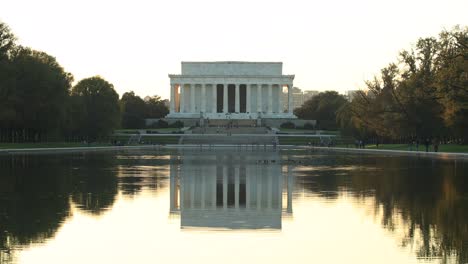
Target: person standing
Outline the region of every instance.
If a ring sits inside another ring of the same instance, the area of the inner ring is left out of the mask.
[[[439,141],[436,139],[435,138],[433,142],[434,152],[438,152],[439,146]]]
[[[426,138],[425,143],[426,152],[430,151],[429,150],[430,142],[429,138]]]

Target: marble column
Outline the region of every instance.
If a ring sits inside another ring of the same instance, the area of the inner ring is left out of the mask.
[[[292,84],[289,84],[288,87],[288,113],[291,114],[292,114],[292,106],[293,108],[292,99],[292,91],[293,89]]]
[[[196,112],[195,107],[195,90],[196,84],[191,84],[190,86],[190,90],[191,102],[190,100],[191,113],[195,113]]]
[[[201,101],[201,110],[204,114],[206,111],[206,85],[208,84],[202,84],[202,88]]]
[[[267,112],[270,113],[272,113],[273,112],[272,105],[273,100],[272,95],[272,84],[268,84],[268,99],[267,97],[268,103],[268,108]]]
[[[262,193],[262,188],[263,172],[263,168],[259,168],[260,172],[261,173],[257,174],[257,198],[257,210],[261,209]]]
[[[184,84],[180,84],[180,112],[182,113],[186,111],[186,105],[185,107],[186,102],[185,97],[185,91],[184,86],[185,86]]]
[[[190,188],[190,208],[195,208],[195,178],[196,174],[192,174],[190,178],[189,176]]]
[[[262,101],[262,86],[261,84],[257,84],[257,112],[263,112]]]
[[[217,112],[217,89],[216,84],[213,84],[212,87],[213,88],[212,91],[213,102],[212,105],[212,112],[215,113]]]
[[[282,89],[283,88],[282,84],[279,84],[278,90],[277,95],[278,93],[278,113],[283,113],[282,96],[283,96]]]
[[[228,188],[228,168],[225,166],[223,169],[223,209],[227,210],[227,200],[228,194],[227,196]]]
[[[179,202],[179,206],[180,210],[184,209],[185,207],[185,201],[184,203],[185,198],[184,194],[185,190],[186,179],[184,174],[182,172],[179,178],[180,184],[180,188],[179,193],[180,191],[180,198],[179,196],[180,201]]]
[[[217,175],[216,174],[216,166],[212,166],[212,170],[211,185],[211,193],[212,195],[211,200],[212,204],[211,204],[213,209],[216,208],[216,189],[216,179]]]
[[[239,201],[240,181],[240,167],[236,167],[234,168],[235,172],[235,208],[238,209],[239,209]]]
[[[250,171],[248,165],[246,168],[246,173],[245,177],[246,183],[245,181],[246,189],[245,191],[246,195],[246,208],[249,209],[250,209],[250,183]]]
[[[176,209],[175,204],[177,192],[176,194],[176,188],[175,169],[175,165],[173,165],[173,161],[174,157],[172,156],[169,158],[171,159],[170,168],[170,212],[172,212]]]
[[[287,209],[286,211],[291,214],[292,212],[292,198],[293,186],[294,182],[293,181],[292,170],[291,166],[288,166],[287,169]]]
[[[174,113],[175,111],[175,84],[171,83],[170,88],[170,113]]]
[[[204,209],[205,209],[205,202],[206,186],[207,185],[206,180],[206,173],[204,173],[203,168],[203,167],[201,168],[202,176],[201,193],[201,208]]]
[[[235,84],[235,112],[238,113],[240,112],[240,84]]]
[[[251,97],[251,84],[247,84],[246,87],[246,112],[249,113],[251,112],[251,100],[250,95]]]
[[[228,113],[228,84],[224,84],[223,101],[223,113]]]
[[[272,188],[272,176],[273,176],[271,172],[271,168],[270,166],[266,168],[267,174],[267,208],[270,209],[272,208],[273,191]]]

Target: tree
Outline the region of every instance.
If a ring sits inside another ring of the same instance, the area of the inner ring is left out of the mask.
[[[74,113],[73,122],[75,122],[75,128],[81,128],[77,132],[86,137],[91,141],[102,139],[110,135],[120,124],[120,118],[119,97],[111,84],[105,80],[98,76],[82,79],[73,88],[71,94],[74,108],[70,112]]]
[[[14,102],[13,93],[15,82],[14,69],[11,60],[11,54],[16,47],[16,39],[8,26],[4,23],[0,21],[0,140],[9,140],[11,133],[10,128],[10,122],[16,118],[16,113],[14,110]]]
[[[166,100],[162,100],[160,96],[155,95],[155,96],[147,98],[146,101],[147,110],[146,114],[146,118],[162,118],[166,116],[169,112],[169,110],[167,106],[165,101],[168,101]]]
[[[145,126],[146,106],[145,102],[142,98],[138,96],[132,91],[124,93],[120,101],[120,103],[122,114],[122,127],[125,128],[133,128],[131,129],[141,128]]]
[[[34,141],[47,139],[54,140],[61,137],[65,118],[65,108],[67,99],[73,76],[65,71],[58,63],[55,58],[43,52],[37,51],[23,47],[17,47],[11,54],[10,62],[7,68],[9,77],[2,79],[1,92],[2,103],[0,109],[2,131],[9,135],[10,141]]]
[[[349,130],[350,126],[358,130],[364,128],[374,134],[391,139],[408,140],[434,138],[462,142],[468,142],[468,80],[467,76],[468,64],[468,28],[455,27],[452,31],[443,31],[438,38],[420,38],[412,49],[402,51],[399,55],[399,60],[397,64],[393,63],[381,70],[381,74],[370,81],[366,82],[367,92],[360,93],[343,111],[348,111],[352,115],[347,117],[344,112],[340,114],[340,125],[343,130]]]
[[[317,120],[318,126],[323,129],[336,129],[336,113],[340,107],[341,107],[346,103],[346,99],[335,91],[327,91],[318,94],[305,102],[301,107],[295,109],[294,112],[295,115],[302,119],[308,119]]]
[[[14,48],[16,45],[16,38],[8,26],[4,23],[0,21],[0,61],[7,59],[10,53]]]
[[[445,125],[450,129],[452,134],[467,143],[468,139],[468,75],[468,31],[467,26],[463,29],[458,26],[451,31],[444,31],[439,34],[439,53],[434,63],[438,70],[435,76],[435,86],[441,98],[440,101],[444,107],[442,117]]]
[[[120,103],[122,111],[122,127],[127,128],[141,128],[145,126],[145,118],[152,118],[156,119],[165,117],[169,112],[169,110],[165,103],[165,100],[162,100],[160,96],[146,97],[144,101],[132,91],[124,94],[121,99]]]

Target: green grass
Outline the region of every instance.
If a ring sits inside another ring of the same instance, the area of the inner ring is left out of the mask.
[[[180,131],[180,128],[160,128],[156,129],[150,128],[143,128],[141,129],[119,129],[114,131],[114,133],[120,133],[133,134],[137,134],[139,130],[149,131],[153,132],[164,133],[170,133]]]
[[[173,135],[175,136],[170,135],[166,136],[147,136],[143,135],[141,139],[143,145],[144,144],[178,144],[178,143],[180,136],[178,135]],[[130,136],[124,135],[113,135],[115,136],[111,136],[111,141],[115,140],[120,142],[126,145],[129,140]]]
[[[180,136],[159,136],[155,137],[147,136],[143,136],[142,139],[143,143],[146,144],[178,144]]]
[[[278,137],[279,143],[281,145],[308,145],[309,142],[319,142],[319,139],[315,138],[305,137]]]
[[[439,145],[439,152],[451,152],[464,153],[468,153],[468,145],[447,144],[445,145]],[[408,144],[380,144],[378,148],[377,147],[376,145],[366,145],[366,149],[380,149],[397,150],[406,150],[406,151],[410,150],[410,148]],[[423,145],[419,145],[419,151],[425,151],[425,146]],[[432,144],[429,148],[429,151],[434,151]],[[416,152],[416,148],[414,145],[412,149],[412,150]]]
[[[104,146],[108,146],[111,144],[105,143],[99,143],[85,144],[78,142],[47,142],[45,143],[0,143],[0,149],[15,149],[36,148],[56,148],[77,147],[91,147]]]
[[[321,135],[332,135],[339,136],[340,134],[340,132],[339,131],[329,130],[331,131],[325,130],[321,130],[305,129],[287,128],[280,128],[280,132],[283,132],[293,134],[316,134],[319,130]]]
[[[45,143],[0,143],[0,149],[15,149],[38,148],[58,148],[81,147],[90,147],[111,146],[111,143],[96,143],[86,144],[78,142],[47,142]],[[142,137],[143,144],[178,144],[179,136],[159,136],[155,137],[147,136]],[[128,141],[129,136],[114,136],[109,140],[116,140],[121,142],[126,146]],[[134,145],[140,145],[138,144],[131,144]]]

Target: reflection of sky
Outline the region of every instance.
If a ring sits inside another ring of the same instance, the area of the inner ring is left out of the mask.
[[[283,221],[282,232],[259,232],[252,230],[244,230],[233,232],[218,232],[198,230],[193,232],[186,232],[180,229],[179,219],[171,219],[167,214],[169,207],[169,191],[166,189],[158,193],[143,192],[133,199],[126,199],[120,196],[111,211],[101,216],[95,217],[75,211],[72,218],[66,222],[51,241],[22,252],[20,258],[21,263],[165,263],[174,262],[217,263],[221,260],[228,263],[250,262],[255,263],[262,263],[266,260],[271,263],[310,263],[311,259],[319,263],[344,263],[365,261],[369,263],[408,263],[414,261],[414,256],[402,250],[381,226],[366,215],[362,208],[355,207],[352,201],[342,197],[333,203],[299,196],[294,205],[294,219]]]
[[[125,195],[125,188],[121,190],[111,208],[99,216],[93,215],[74,208],[71,217],[67,219],[53,238],[41,245],[35,245],[19,253],[20,263],[160,263],[179,262],[202,263],[240,263],[311,263],[414,263],[416,258],[409,248],[401,247],[398,238],[403,229],[399,224],[395,226],[394,233],[382,228],[380,208],[375,209],[375,202],[372,197],[358,198],[351,196],[349,192],[336,191],[335,199],[330,199],[304,187],[300,180],[296,181],[293,198],[293,214],[281,218],[281,228],[262,230],[245,228],[239,229],[214,229],[209,226],[193,229],[181,228],[181,215],[171,214],[171,173],[176,166],[172,163],[164,168],[157,168],[158,188],[153,188],[152,181],[138,183],[141,189],[132,196]],[[131,177],[132,173],[138,172],[138,177],[151,178],[147,175],[157,176],[150,166],[140,165],[120,167],[119,178]],[[209,175],[209,170],[214,163],[180,162],[180,171],[187,170],[192,175],[197,175],[195,167],[203,168],[203,175]],[[277,175],[284,180],[286,170],[281,167],[279,176],[274,168],[267,175]],[[301,177],[303,170],[294,165],[294,177]],[[216,207],[212,213],[224,213],[225,207]],[[255,173],[258,164],[252,162],[248,164]],[[283,211],[286,206],[284,202],[287,191],[283,188]],[[235,212],[235,207],[226,209]],[[236,168],[236,162],[229,162]]]

